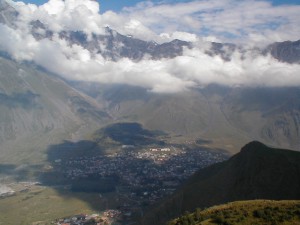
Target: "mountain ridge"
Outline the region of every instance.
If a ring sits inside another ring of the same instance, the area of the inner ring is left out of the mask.
[[[92,111],[93,106],[99,107],[101,112],[93,113],[92,118],[106,117],[105,123],[126,122],[137,122],[151,130],[161,130],[170,134],[172,138],[183,137],[193,140],[200,138],[209,140],[214,148],[225,148],[232,152],[236,152],[243,144],[254,139],[270,144],[286,148],[299,149],[300,125],[299,100],[300,92],[297,87],[292,88],[244,87],[228,87],[212,84],[202,87],[195,87],[182,92],[165,94],[152,92],[147,88],[130,85],[78,81],[77,83],[57,75],[57,77],[79,93],[86,95],[93,103],[88,108]],[[100,35],[92,34],[90,40],[83,31],[62,31],[56,34],[58,38],[65,40],[68,45],[80,46],[89,51],[92,56],[99,53],[106,61],[117,61],[124,58],[129,59],[136,63],[140,60],[146,59],[157,60],[168,58],[175,58],[182,55],[185,49],[197,48],[193,43],[179,40],[158,44],[154,42],[141,40],[127,35],[123,35],[106,26],[104,34]],[[204,42],[203,53],[212,57],[219,55],[225,62],[230,61],[233,53],[239,51],[239,56],[243,57],[244,48],[233,44],[226,43]],[[1,93],[1,99],[6,98],[6,104],[15,104],[20,105],[20,94],[25,96],[24,103],[33,104],[39,99],[40,94],[33,91],[29,92],[25,90],[21,93]],[[53,32],[46,27],[48,26],[40,21],[29,21],[32,35],[36,40],[48,39],[52,42]],[[10,15],[9,21],[2,19],[0,23],[12,27],[18,16],[18,12],[4,0],[1,0],[0,15]],[[71,105],[79,104],[81,100],[73,96],[68,101]],[[289,42],[288,46],[293,48],[295,53],[299,51],[297,42]],[[75,108],[87,119],[88,113],[81,107]],[[285,54],[281,55],[274,55],[284,62],[292,59],[286,58]],[[16,66],[27,63],[12,61]],[[293,58],[297,61],[298,54],[294,53]],[[261,54],[261,50],[254,49],[255,53]],[[281,47],[280,42],[272,49]],[[271,54],[272,50],[268,50],[264,54]],[[157,76],[160,80],[159,71]],[[48,73],[45,68],[44,72]]]
[[[285,200],[292,199],[300,199],[300,167],[298,163],[300,160],[300,152],[270,148],[257,141],[250,143],[243,147],[239,153],[233,156],[228,160],[200,170],[193,175],[183,186],[170,197],[165,200],[143,219],[144,224],[162,224],[169,219],[181,215],[186,211],[190,211],[196,208],[202,208],[233,201],[260,199]]]
[[[183,55],[184,48],[198,48],[191,42],[176,39],[163,43],[159,44],[153,41],[146,41],[136,38],[131,35],[123,35],[107,26],[103,28],[105,34],[97,35],[93,33],[88,39],[88,35],[82,31],[62,31],[58,34],[61,40],[66,40],[70,46],[75,44],[81,46],[92,54],[99,53],[107,60],[117,61],[123,58],[128,58],[135,61],[139,61],[145,58],[150,58],[154,60],[158,60],[164,58],[172,58]],[[250,49],[250,51],[259,52],[259,54],[264,55],[270,54],[274,58],[282,62],[291,63],[300,63],[300,40],[296,41],[288,41],[272,43],[260,49],[254,48]],[[244,49],[243,45],[239,45],[228,43],[207,42],[205,45],[209,44],[210,45],[205,51],[205,53],[212,56],[217,55],[221,56],[223,59],[229,61],[235,51],[240,52],[242,56],[248,50]],[[14,27],[18,17],[19,13],[10,3],[5,0],[0,0],[0,23],[5,24],[11,27]],[[30,21],[31,31],[34,38],[38,40],[45,39],[53,39],[54,32],[48,29],[40,20]]]

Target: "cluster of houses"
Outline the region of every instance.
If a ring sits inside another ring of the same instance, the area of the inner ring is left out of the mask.
[[[218,153],[205,150],[194,149],[188,150],[174,147],[141,149],[126,146],[122,147],[123,151],[108,156],[102,155],[91,157],[84,156],[66,161],[60,160],[58,168],[70,179],[78,179],[92,176],[107,177],[117,177],[120,184],[133,190],[130,195],[136,200],[140,200],[152,202],[156,200],[172,193],[178,185],[179,185],[196,171],[201,168],[220,161],[224,161],[225,157],[222,153]]]
[[[101,215],[99,214],[94,214],[90,215],[82,214],[76,215],[66,218],[57,219],[56,221],[52,222],[52,224],[59,225],[87,225],[85,224],[94,225],[110,225],[117,219],[121,216],[121,212],[117,210],[105,210]]]

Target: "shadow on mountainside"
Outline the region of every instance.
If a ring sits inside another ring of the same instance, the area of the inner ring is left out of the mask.
[[[3,179],[5,180],[7,179],[19,182],[31,180],[36,178],[43,167],[42,165],[32,165],[24,164],[20,165],[8,164],[0,164],[0,182],[2,178]]]

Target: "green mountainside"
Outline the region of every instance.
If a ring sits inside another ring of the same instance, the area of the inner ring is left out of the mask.
[[[300,201],[290,200],[277,201],[265,200],[253,200],[251,201],[245,201],[233,202],[226,204],[212,207],[204,210],[198,209],[193,213],[187,213],[183,216],[169,222],[168,221],[168,225],[211,225],[215,224],[232,225],[257,225],[261,224],[270,225],[284,224],[287,225],[300,224]]]
[[[248,144],[242,148],[240,152],[232,157],[228,160],[200,170],[194,175],[177,191],[170,197],[165,200],[151,211],[144,217],[144,224],[162,224],[171,218],[181,215],[186,211],[192,211],[198,207],[202,208],[233,201],[258,199],[287,200],[300,199],[300,152],[271,148],[259,142],[255,141]]]

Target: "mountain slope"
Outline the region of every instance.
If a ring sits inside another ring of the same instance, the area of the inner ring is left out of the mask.
[[[289,148],[298,150],[300,145],[299,139],[300,113],[299,108],[300,110],[300,89],[296,87],[274,88],[265,88],[237,88],[230,91],[228,93],[223,99],[221,109],[230,124],[240,130],[247,133],[255,139],[262,140],[275,146],[280,146],[284,148]]]
[[[166,200],[152,212],[147,215],[144,219],[144,224],[161,224],[168,219],[179,215],[188,210],[193,210],[198,207],[202,208],[222,203],[240,200],[263,199],[273,199],[277,200],[284,199],[300,199],[300,153],[286,150],[276,149],[270,148],[258,142],[251,142],[242,148],[241,152],[235,155],[227,161],[206,168],[199,171],[192,177],[172,196]]]
[[[11,26],[18,15],[18,12],[9,4],[4,0],[0,0],[0,23],[6,24],[10,26]]]
[[[300,142],[300,135],[299,131],[300,123],[299,117],[300,113],[300,89],[296,87],[292,88],[285,87],[283,88],[254,88],[232,88],[215,85],[211,85],[205,88],[191,90],[187,92],[172,94],[158,94],[149,92],[145,89],[126,85],[112,85],[114,86],[78,83],[72,83],[74,87],[84,92],[94,98],[100,103],[105,106],[106,111],[118,121],[126,121],[142,123],[148,129],[164,131],[175,136],[181,135],[188,139],[194,140],[199,138],[210,140],[214,147],[220,148],[224,148],[234,153],[246,143],[252,140],[259,140],[274,146],[299,150]]]
[[[290,41],[280,42],[274,43],[270,45],[266,48],[265,52],[270,53],[272,56],[280,61],[290,63],[300,63],[300,40],[294,42]]]
[[[106,113],[101,110],[101,106],[92,99],[80,93],[69,86],[65,82],[46,73],[40,71],[32,65],[20,64],[8,59],[0,57],[0,109],[1,113],[0,118],[0,154],[1,158],[0,163],[13,163],[20,160],[25,161],[42,160],[44,151],[50,145],[66,138],[74,138],[79,137],[86,132],[97,128],[106,121],[109,117]]]
[[[300,112],[299,103],[300,95],[299,88],[229,88],[220,87],[212,88],[208,86],[204,88],[196,87],[184,93],[168,94],[155,94],[141,87],[133,87],[126,85],[109,85],[102,84],[98,86],[94,84],[87,85],[84,90],[78,86],[84,85],[79,83],[73,86],[80,92],[84,91],[98,102],[92,103],[103,106],[103,110],[110,114],[118,122],[137,122],[149,129],[165,131],[175,136],[181,135],[193,140],[200,138],[209,140],[215,147],[229,150],[235,152],[245,143],[253,139],[262,141],[266,143],[286,148],[299,149],[300,143]],[[90,37],[82,31],[61,31],[55,34],[47,25],[38,20],[30,22],[31,33],[37,40],[46,39],[53,41],[64,40],[68,46],[81,46],[90,53],[92,58],[96,55],[101,55],[105,61],[117,61],[121,59],[128,58],[135,62],[144,58],[158,60],[165,58],[172,58],[182,55],[185,48],[197,48],[192,43],[176,40],[161,44],[137,39],[131,36],[123,35],[113,30],[108,27],[104,28],[103,34],[94,34]],[[295,63],[299,62],[299,42],[276,43],[265,50],[248,50],[259,54],[269,54],[283,62]],[[218,55],[226,61],[230,61],[235,52],[239,51],[243,56],[243,51],[248,51],[234,44],[218,43],[206,43],[204,53],[213,56]],[[18,12],[4,0],[0,0],[0,23],[13,27],[18,17]],[[6,107],[10,104],[20,104],[20,93],[16,92],[8,94],[4,92],[0,97],[6,101]],[[39,92],[23,90],[29,104],[34,104],[38,99]],[[69,100],[77,104],[82,100],[75,97]],[[88,114],[85,109],[80,112]]]
[[[229,224],[233,225],[238,224],[242,225],[259,224],[273,225],[274,224],[287,224],[285,225],[299,224],[300,220],[300,201],[287,200],[281,201],[259,200],[253,200],[251,201],[246,201],[232,202],[227,204],[215,206],[204,210],[197,209],[196,212],[182,216],[181,217],[169,222],[168,225],[177,225],[192,224],[197,225],[212,224]]]
[[[191,90],[187,92],[172,94],[158,94],[149,92],[144,88],[125,85],[102,85],[94,83],[73,82],[71,85],[94,98],[100,103],[105,106],[106,111],[118,121],[126,121],[142,123],[148,129],[164,131],[175,136],[181,135],[188,139],[194,140],[199,138],[210,140],[214,147],[220,148],[224,148],[234,153],[246,143],[252,140],[259,140],[274,146],[278,146],[297,150],[300,145],[299,120],[299,105],[300,93],[299,88],[266,88],[233,88],[215,85],[210,85],[204,88]]]

